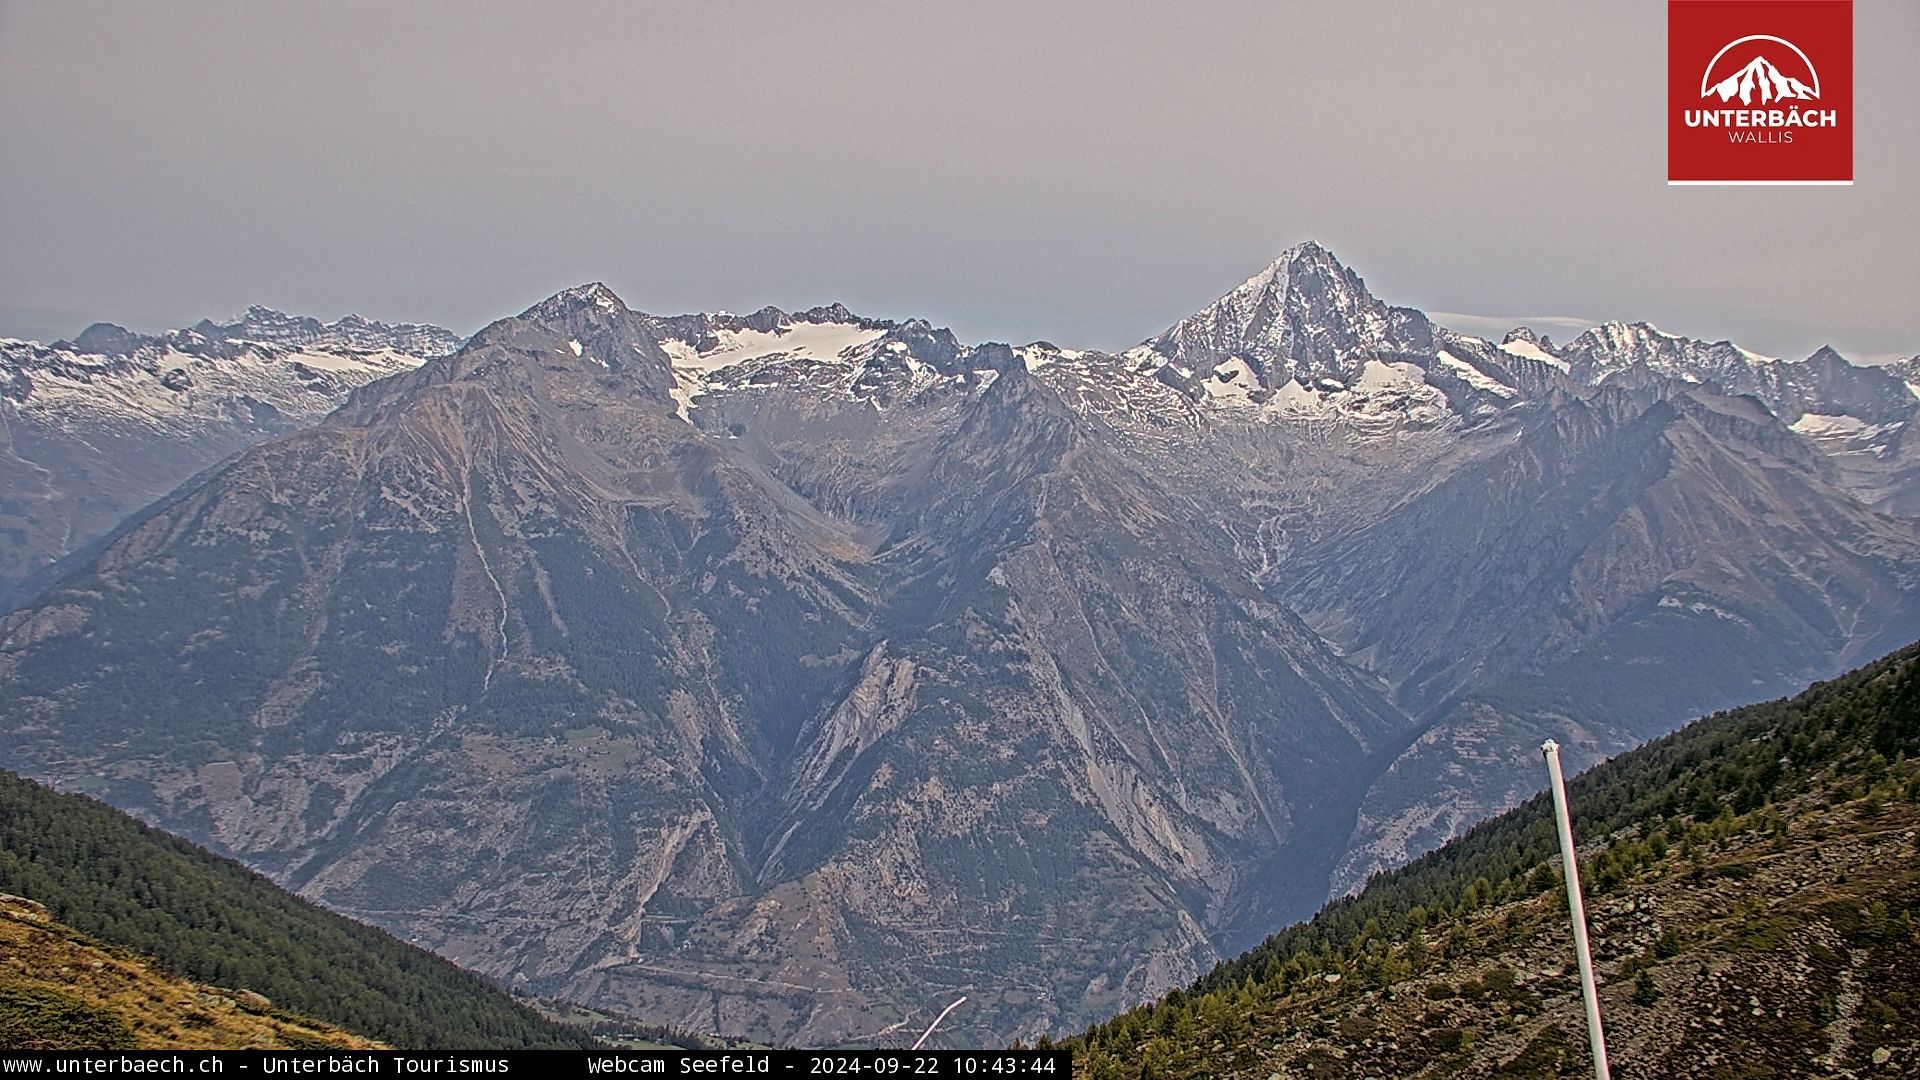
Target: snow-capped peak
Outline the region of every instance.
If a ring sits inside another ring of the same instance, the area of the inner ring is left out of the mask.
[[[233,338],[277,344],[302,344],[318,336],[326,328],[317,319],[290,315],[266,306],[252,304],[240,315],[223,323],[205,320],[191,328],[205,336]]]
[[[1640,321],[1608,320],[1585,332],[1575,339],[1576,343],[1590,341],[1602,342],[1611,347],[1638,347],[1650,342],[1686,340],[1676,335],[1666,333],[1650,322]]]
[[[1228,296],[1256,294],[1278,288],[1284,289],[1288,281],[1297,274],[1319,273],[1352,276],[1356,283],[1360,280],[1348,270],[1329,249],[1313,241],[1306,241],[1288,248],[1269,264],[1232,291]]]
[[[388,324],[349,314],[329,324],[311,317],[290,315],[256,304],[237,317],[221,323],[206,318],[189,327],[157,335],[143,335],[111,323],[93,323],[71,341],[58,341],[45,348],[83,356],[130,357],[143,352],[177,350],[191,355],[234,354],[252,345],[276,346],[287,349],[344,350],[362,352],[389,350],[425,358],[448,354],[460,345],[460,337],[436,325],[408,323]]]
[[[315,421],[338,405],[352,389],[454,351],[460,339],[440,327],[414,324],[389,325],[349,316],[330,324],[257,306],[227,323],[207,321],[159,335],[142,335],[110,323],[95,323],[69,342],[0,341],[0,390],[22,422],[71,432],[95,429],[148,432],[175,439],[243,429],[261,437]]]
[[[1367,295],[1363,281],[1339,261],[1330,250],[1315,242],[1308,241],[1290,247],[1265,267],[1198,314],[1205,314],[1218,308],[1245,309],[1250,301],[1269,296],[1285,296],[1297,277],[1305,281],[1338,281],[1347,288],[1339,291]]]
[[[569,290],[563,295],[582,303],[590,303],[610,312],[625,310],[625,305],[613,291],[603,283],[596,281]]]
[[[630,310],[612,290],[602,282],[594,281],[562,290],[523,312],[521,317],[546,321],[564,319],[573,314],[595,309],[608,315],[629,314]]]
[[[1183,320],[1148,344],[1173,367],[1203,376],[1231,358],[1244,359],[1266,387],[1275,388],[1291,380],[1307,384],[1322,375],[1347,381],[1360,375],[1360,365],[1369,358],[1393,361],[1413,355],[1430,356],[1433,346],[1432,326],[1421,313],[1385,305],[1369,293],[1363,280],[1319,243],[1306,242],[1288,249],[1279,258],[1207,307]]]

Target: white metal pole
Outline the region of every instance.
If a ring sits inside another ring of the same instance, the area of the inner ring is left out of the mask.
[[[1541,747],[1546,762],[1557,823],[1575,949],[1582,989],[1596,1080],[1611,1080],[1590,953],[1584,909],[1579,881],[1576,854],[1557,743],[1549,738]]]
[[[950,1004],[940,1013],[911,1047],[910,1051],[917,1051],[943,1020],[956,1008],[968,999],[963,995]]]

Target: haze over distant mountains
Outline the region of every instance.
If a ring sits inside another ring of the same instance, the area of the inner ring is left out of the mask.
[[[0,338],[0,605],[19,584],[57,560],[87,547],[128,515],[171,491],[196,473],[247,445],[312,424],[341,404],[350,389],[454,350],[459,338],[437,327],[383,324],[349,316],[328,324],[255,306],[239,318],[219,325],[209,320],[159,336],[142,335],[108,323],[93,324],[73,340],[48,344]]]
[[[1578,768],[1712,709],[1783,693],[1920,638],[1920,451],[1906,438],[1920,400],[1913,367],[1859,368],[1828,350],[1794,361],[1611,322],[1560,345],[1521,329],[1495,344],[1380,301],[1326,249],[1307,243],[1158,337],[1122,354],[961,342],[927,322],[865,319],[837,305],[796,313],[645,315],[597,284],[566,290],[412,369],[360,386],[324,421],[254,447],[179,491],[0,624],[0,746],[28,772],[86,790],[244,860],[305,895],[519,984],[698,1030],[810,1044],[887,1038],[967,992],[954,1037],[976,1044],[1079,1026],[1159,992],[1538,787],[1536,745],[1551,734]]]

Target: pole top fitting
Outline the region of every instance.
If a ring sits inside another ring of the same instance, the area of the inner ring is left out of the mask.
[[[1557,742],[1550,738],[1541,745],[1542,754],[1551,755],[1556,755],[1560,747]]]

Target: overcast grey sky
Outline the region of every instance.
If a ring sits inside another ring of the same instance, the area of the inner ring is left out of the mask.
[[[301,313],[434,321],[464,332],[571,284],[604,279],[634,307],[661,312],[844,301],[861,313],[949,323],[962,337],[1118,348],[1160,331],[1305,238],[1325,242],[1389,301],[1490,319],[1476,333],[1516,320],[1633,318],[1778,354],[1803,355],[1827,340],[1853,356],[1920,353],[1920,3],[1857,0],[1856,185],[1850,188],[1669,188],[1664,184],[1664,0],[1244,3],[874,2],[124,2],[0,0],[0,333],[50,338],[103,318],[152,331],[262,303]]]

